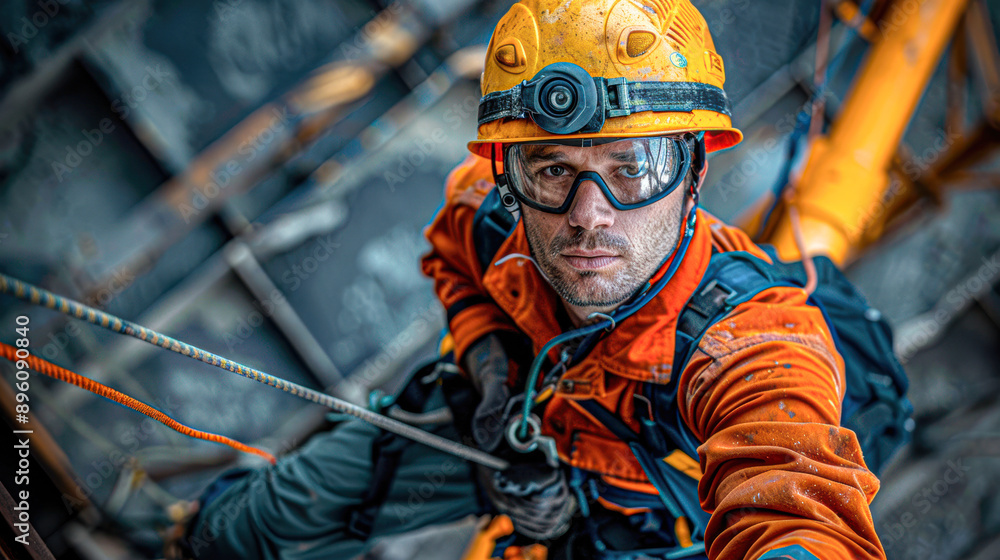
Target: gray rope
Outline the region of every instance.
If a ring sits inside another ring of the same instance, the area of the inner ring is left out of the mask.
[[[112,315],[50,292],[41,288],[0,273],[0,293],[6,293],[32,304],[43,306],[106,328],[240,375],[324,406],[339,412],[349,414],[375,426],[452,455],[497,470],[504,470],[509,466],[508,462],[476,449],[414,427],[329,395],[254,369]]]

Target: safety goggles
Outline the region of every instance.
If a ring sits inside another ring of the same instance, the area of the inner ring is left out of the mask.
[[[692,165],[691,137],[665,136],[587,142],[594,153],[585,164],[573,162],[564,146],[580,146],[580,140],[569,142],[532,142],[506,145],[504,153],[504,172],[517,199],[528,206],[544,212],[560,214],[568,211],[580,186],[587,181],[593,181],[602,191],[612,206],[619,210],[630,210],[651,204],[665,197],[682,184]]]

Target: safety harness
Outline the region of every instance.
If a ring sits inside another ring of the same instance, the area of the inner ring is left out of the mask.
[[[576,401],[593,417],[630,448],[658,495],[629,491],[602,483],[599,476],[573,467],[569,480],[578,500],[589,544],[606,558],[625,558],[641,552],[649,557],[690,558],[704,555],[704,533],[710,516],[700,508],[696,485],[702,473],[696,459],[699,442],[681,418],[676,398],[679,377],[706,331],[734,308],[774,286],[804,287],[808,278],[801,264],[779,262],[772,248],[763,246],[773,260],[772,264],[745,252],[714,252],[702,280],[678,317],[672,378],[668,385],[644,384],[637,410],[640,428],[637,433],[606,408],[591,400]],[[857,432],[868,467],[876,473],[907,439],[912,408],[905,396],[908,380],[892,351],[891,330],[879,312],[870,306],[828,258],[815,257],[819,284],[809,302],[822,309],[846,364],[847,387],[843,407],[843,425]],[[477,395],[466,379],[449,371],[430,376],[442,363],[453,364],[452,353],[414,372],[397,396],[373,400],[374,411],[396,406],[417,413],[436,382],[442,386],[457,427],[469,426]],[[367,538],[386,493],[382,490],[391,484],[405,440],[387,433],[373,442],[373,487],[350,515],[350,529],[355,538]],[[516,224],[494,190],[489,193],[473,218],[474,243],[481,268],[485,271]],[[634,535],[625,537],[619,519],[603,515],[600,508],[591,507],[601,497],[626,508],[647,510],[630,521],[637,532],[642,527],[647,541],[660,544],[639,550]],[[584,358],[606,331],[602,330],[579,341],[569,364]],[[805,549],[782,551],[791,558],[807,558]],[[451,317],[467,306],[447,310]],[[631,543],[632,549],[621,550],[622,543]]]
[[[601,484],[597,475],[574,468],[571,478],[594,548],[606,558],[623,558],[639,553],[652,557],[686,558],[704,554],[704,532],[710,516],[700,508],[696,486],[701,473],[696,459],[700,442],[681,419],[677,398],[679,377],[706,332],[735,308],[773,286],[806,287],[808,278],[801,262],[780,262],[773,248],[765,245],[771,264],[745,251],[713,252],[704,276],[678,317],[672,378],[666,385],[646,383],[637,398],[646,401],[635,407],[639,416],[640,432],[636,433],[618,417],[592,399],[576,401],[621,441],[626,442],[659,495],[653,496]],[[908,385],[905,372],[893,353],[891,328],[876,308],[872,308],[832,261],[822,256],[814,258],[819,283],[808,302],[822,310],[837,347],[845,362],[846,389],[842,410],[842,425],[857,433],[868,468],[877,474],[896,450],[906,442],[912,429],[912,406],[905,395]],[[605,536],[598,515],[588,504],[595,503],[600,496],[626,508],[650,508],[661,512],[659,532],[666,529],[675,546],[623,551],[618,555]],[[485,269],[516,225],[494,190],[487,196],[474,217],[474,239],[480,264]],[[568,365],[583,359],[606,332],[602,329],[582,339]]]

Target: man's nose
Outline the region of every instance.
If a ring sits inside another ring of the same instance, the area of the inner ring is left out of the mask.
[[[570,208],[568,217],[570,226],[585,228],[589,230],[604,226],[608,227],[614,224],[614,210],[604,193],[594,181],[587,180],[580,184]]]

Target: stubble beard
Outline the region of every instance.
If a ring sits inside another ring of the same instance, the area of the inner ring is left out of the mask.
[[[626,238],[600,230],[590,231],[578,228],[569,236],[557,236],[545,247],[538,247],[539,231],[529,220],[525,220],[525,229],[531,253],[556,293],[567,303],[578,307],[611,308],[623,303],[635,294],[656,271],[675,245],[678,234],[672,220],[665,219],[644,225],[639,234],[641,247],[635,247]],[[616,271],[581,271],[571,268],[560,254],[570,248],[587,250],[606,249],[611,250],[618,254],[621,261]]]

